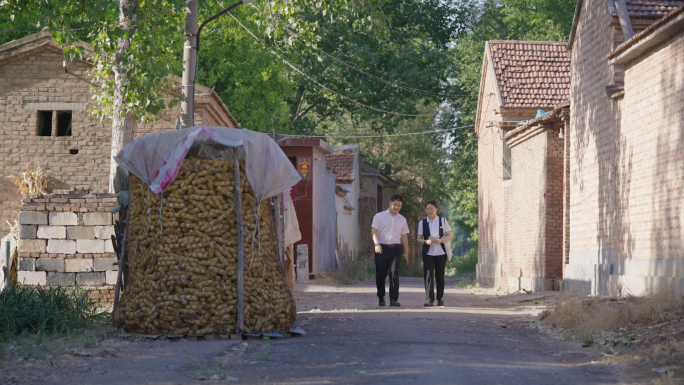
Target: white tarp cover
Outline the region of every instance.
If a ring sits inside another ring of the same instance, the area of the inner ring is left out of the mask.
[[[191,127],[185,129],[147,135],[139,138],[125,146],[114,159],[121,166],[138,177],[150,187],[158,196],[172,183],[185,156],[196,139],[203,140],[210,139],[217,143],[230,147],[244,146],[245,152],[247,178],[258,199],[265,199],[276,195],[295,185],[301,178],[296,170],[278,145],[268,135],[248,130],[223,127]]]
[[[301,233],[299,227],[297,217],[295,211],[294,203],[291,197],[289,190],[284,193],[284,224],[285,222],[284,242],[282,242],[286,245],[291,245],[297,242],[302,239]]]

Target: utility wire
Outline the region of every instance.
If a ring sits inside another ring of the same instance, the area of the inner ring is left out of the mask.
[[[248,33],[257,41],[261,43],[267,50],[280,59],[287,65],[295,71],[305,77],[318,86],[334,94],[359,106],[387,114],[410,117],[430,117],[440,115],[438,114],[408,114],[389,111],[378,108],[359,102],[349,97],[331,89],[314,79],[292,64],[279,54],[269,47],[249,29],[244,25],[230,12],[228,14]]]
[[[93,26],[66,29],[58,30],[53,30],[47,29],[48,32],[70,32],[86,30],[103,28],[122,24],[127,22],[121,22],[116,22],[107,23]],[[185,4],[189,1],[185,0],[184,1],[177,3],[158,11],[147,14],[137,18],[136,20],[140,20],[151,17],[158,14],[180,5]],[[40,30],[24,30],[4,29],[0,29],[0,32],[8,32],[31,33],[35,33],[44,31],[46,29]]]
[[[409,133],[396,134],[378,135],[371,135],[349,136],[323,135],[294,135],[284,134],[285,136],[292,137],[317,138],[336,138],[340,139],[349,138],[381,138],[388,137],[409,136],[427,134],[434,133],[447,132],[459,129],[470,128],[475,126],[473,125],[463,126],[453,127],[446,129],[419,132]]]
[[[472,95],[463,95],[451,94],[435,93],[414,88],[402,85],[382,78],[367,72],[342,60],[335,56],[322,50],[317,47],[312,47],[317,51],[353,70],[371,78],[382,82],[391,86],[414,92],[418,94],[429,96],[443,97],[452,98],[467,97]],[[301,41],[302,41],[299,35],[285,27],[284,29],[291,35]]]

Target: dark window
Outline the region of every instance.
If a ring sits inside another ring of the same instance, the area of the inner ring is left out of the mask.
[[[46,137],[52,136],[52,121],[53,111],[38,111],[38,120],[37,135],[40,136],[48,136]]]
[[[57,112],[57,136],[72,136],[72,113],[69,111]]]
[[[297,165],[296,162],[297,164],[296,158],[297,160],[296,156],[289,156],[288,158],[291,162],[293,166],[293,168],[294,166],[296,170],[297,169]]]

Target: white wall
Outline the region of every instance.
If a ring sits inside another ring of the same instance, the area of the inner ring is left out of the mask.
[[[335,205],[337,216],[337,244],[336,249],[340,260],[356,260],[360,250],[359,239],[359,208],[360,186],[359,159],[359,149],[358,145],[335,147],[335,151],[347,149],[355,152],[353,170],[354,180],[350,183],[336,183],[336,185],[350,191],[345,197],[335,196]],[[355,209],[350,212],[344,209],[344,199]]]
[[[313,166],[313,173],[315,180],[314,186],[312,207],[313,211],[313,221],[312,264],[311,271],[315,274],[323,272],[334,266],[335,260],[335,174],[326,168],[326,156],[319,150],[314,147]]]

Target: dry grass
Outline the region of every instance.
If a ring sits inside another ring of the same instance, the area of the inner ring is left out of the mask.
[[[45,166],[41,165],[37,162],[35,162],[27,168],[29,169],[19,174],[10,174],[9,178],[14,179],[15,184],[19,185],[19,192],[23,195],[42,195],[47,189],[48,182],[52,176],[52,172]]]
[[[577,298],[561,299],[546,312],[542,322],[557,331],[565,337],[576,340],[584,347],[595,346],[607,360],[618,363],[630,364],[639,376],[661,384],[680,383],[684,366],[684,302],[682,297],[674,294],[674,289],[641,297],[611,298]]]
[[[612,298],[591,298],[562,300],[555,305],[546,319],[544,323],[557,327],[584,332],[588,331],[601,332],[616,332],[634,325],[644,325],[649,324],[660,317],[665,312],[684,309],[682,300],[676,298],[672,291],[640,297]]]

